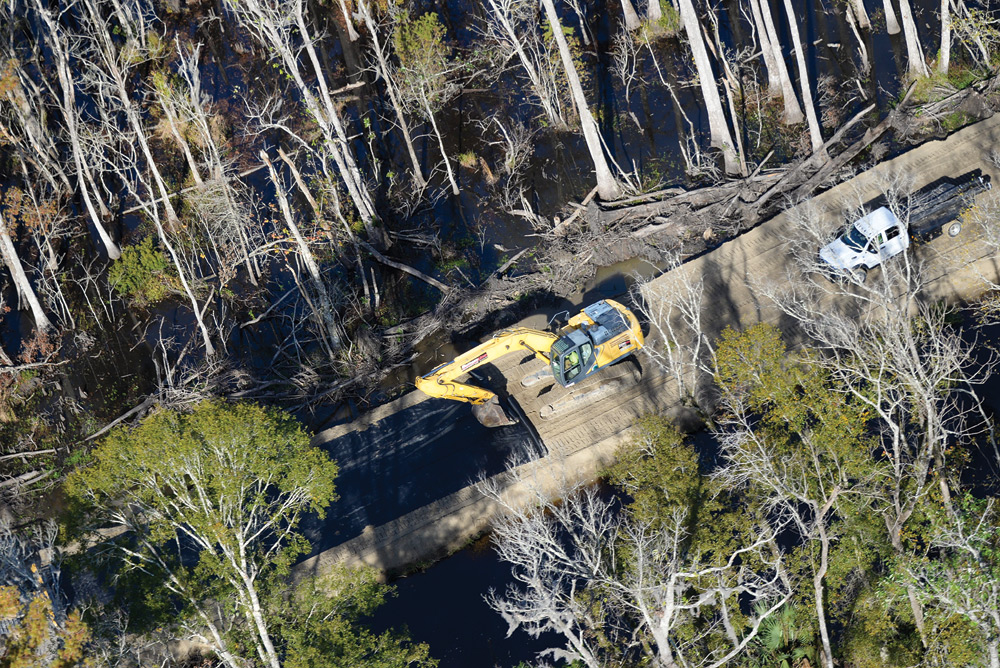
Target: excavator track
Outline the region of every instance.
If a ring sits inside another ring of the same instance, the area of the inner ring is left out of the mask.
[[[625,391],[641,382],[641,367],[633,356],[602,370],[599,374],[588,378],[579,384],[564,388],[555,383],[549,373],[548,381],[536,394],[536,398],[544,403],[539,409],[539,418],[549,419],[572,410],[579,410],[613,394]],[[522,387],[540,386],[544,381],[534,378],[543,375],[539,372],[525,376],[521,382]]]

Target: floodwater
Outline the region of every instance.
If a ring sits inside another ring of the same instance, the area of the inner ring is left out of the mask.
[[[535,659],[537,654],[547,648],[560,646],[558,637],[548,633],[536,639],[519,629],[508,639],[508,624],[488,606],[485,597],[492,589],[502,593],[510,583],[510,567],[497,557],[487,537],[422,572],[395,581],[396,595],[377,611],[371,623],[373,630],[379,632],[389,628],[407,627],[414,641],[427,642],[432,656],[440,661],[439,668],[509,668]]]
[[[472,424],[467,405],[427,403],[427,412],[412,423],[375,426],[379,437],[330,445],[341,466],[339,516],[305,526],[317,551],[456,490],[482,473],[496,473],[521,440],[515,431],[485,434]],[[491,588],[504,589],[511,575],[485,541],[481,541],[419,573],[395,581],[399,595],[376,614],[374,627],[408,626],[415,640],[428,642],[442,668],[510,666],[531,658],[548,643],[519,631],[508,640],[506,624],[482,599]],[[601,128],[616,161],[650,187],[654,183],[695,185],[684,177],[678,137],[682,124],[667,89],[658,83],[651,61],[644,62],[645,88],[634,87],[628,99],[610,70],[613,37],[620,22],[618,3],[608,0],[582,0],[596,41],[582,56],[594,68],[590,83]],[[530,223],[499,208],[480,159],[469,167],[454,164],[463,192],[457,197],[445,196],[419,209],[405,224],[393,224],[438,238],[465,262],[469,281],[477,284],[515,252],[539,242]],[[860,77],[850,59],[859,47],[842,20],[816,20],[824,9],[834,15],[832,0],[796,0],[795,6],[804,8],[802,20],[812,82],[828,74],[855,98],[844,107],[845,118],[873,100],[883,111],[898,94],[905,58],[901,35],[890,37],[879,29],[865,42],[872,64],[871,77]],[[523,180],[528,205],[549,221],[567,201],[581,201],[593,186],[592,167],[582,137],[575,133],[540,133]],[[127,340],[132,323],[122,322],[123,336],[94,333],[113,350],[98,349],[69,375],[69,391],[101,397],[111,418],[136,404],[122,398],[139,395],[154,376],[147,350]],[[523,97],[511,101],[501,86],[482,92],[463,92],[437,121],[446,130],[445,143],[450,157],[469,152],[495,166],[500,155],[474,124],[501,115],[511,123],[528,122]],[[626,292],[635,275],[648,276],[662,269],[640,260],[600,269],[579,295],[549,304],[529,315],[528,325],[542,328],[560,312],[574,313],[587,303]],[[280,327],[268,322],[268,329],[235,331],[229,353],[248,369],[266,371],[283,339]],[[445,333],[422,342],[416,363],[388,381],[382,388],[388,396],[410,385],[416,372],[424,372],[475,342],[455,342]],[[474,11],[464,0],[426,1],[413,12],[438,11],[460,49],[470,46]],[[398,243],[390,254],[448,282],[465,285],[465,276],[434,267],[425,250],[416,244]],[[936,52],[936,0],[917,0],[914,5],[927,54]],[[14,311],[6,315],[0,337],[6,350],[18,350],[21,335],[30,332],[29,319]],[[678,89],[681,106],[699,132],[705,135],[706,119],[695,87]],[[681,55],[676,40],[666,39],[653,45],[660,67],[676,72]],[[732,18],[739,15],[732,0],[724,1],[718,15],[723,40],[742,29]],[[174,333],[193,330],[184,309],[171,308],[160,315]],[[424,132],[417,149],[428,167],[438,158],[435,140]],[[434,304],[438,293],[421,283],[413,282],[407,298]],[[331,425],[337,419],[329,413],[306,416],[314,430]],[[780,3],[772,3],[783,44],[790,44]],[[270,284],[275,299],[292,285],[287,276]],[[393,141],[394,133],[376,126],[381,141]],[[393,272],[377,266],[372,269],[387,279]],[[867,2],[874,18],[879,2]],[[4,295],[8,304],[18,303],[11,292]],[[360,113],[385,125],[365,108]],[[565,13],[567,25],[577,25],[575,18]],[[437,436],[422,440],[416,437],[431,431]],[[336,45],[330,53],[344,57]]]
[[[506,624],[482,599],[491,588],[503,590],[510,582],[509,571],[484,539],[473,547],[453,555],[420,572],[395,581],[398,595],[380,611],[373,622],[378,629],[406,624],[415,640],[429,643],[432,655],[440,659],[441,668],[512,666],[535,659],[538,651],[560,643],[559,638],[533,639],[521,629],[506,639]],[[829,74],[859,90],[857,102],[844,116],[848,118],[862,105],[874,100],[883,111],[898,95],[905,61],[902,34],[890,37],[882,29],[865,40],[872,64],[871,77],[853,82],[858,75],[849,58],[857,49],[857,42],[842,21],[817,21],[817,9],[828,5],[818,0],[806,3],[803,40],[810,43],[809,66],[814,82],[820,74]],[[618,159],[634,165],[648,175],[661,174],[666,182],[681,180],[676,129],[673,113],[661,114],[651,110],[670,110],[672,105],[661,86],[651,85],[646,96],[635,94],[627,103],[615,96],[611,86],[604,85],[601,102],[609,106],[603,117],[624,119],[604,135],[610,138]],[[541,146],[541,165],[536,172],[556,176],[546,187],[543,179],[536,179],[532,185],[550,188],[550,197],[540,196],[543,201],[559,203],[575,197],[577,202],[590,190],[589,166],[579,137],[559,137],[562,147]],[[577,310],[590,300],[622,294],[635,272],[654,274],[658,268],[629,266],[602,269],[575,303],[551,305],[529,317],[529,326],[544,326],[549,318],[562,309]],[[936,3],[925,0],[913,3],[927,53],[936,52]],[[517,249],[523,246],[523,233],[530,231],[523,222],[506,219],[492,228],[490,241]],[[705,127],[697,99],[690,96],[682,99],[686,110],[699,127]],[[607,18],[598,21],[598,53],[607,55],[609,43]],[[697,439],[706,459],[715,459],[715,447],[702,443],[704,434]],[[641,131],[621,112],[631,110],[645,125]],[[605,69],[598,79],[607,83],[607,57],[602,55],[598,57]],[[775,17],[787,45],[787,28],[777,13]],[[729,23],[722,17],[722,30],[729,30]],[[483,255],[484,266],[496,260]],[[667,53],[674,47],[667,43],[663,48]],[[567,152],[576,157],[566,161]],[[870,6],[873,17],[878,7]]]

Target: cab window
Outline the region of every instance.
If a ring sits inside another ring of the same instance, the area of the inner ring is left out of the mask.
[[[567,352],[563,358],[563,363],[564,377],[567,382],[573,380],[580,372],[582,368],[582,362],[579,347]]]
[[[581,363],[588,364],[591,359],[593,352],[593,345],[589,343],[584,343],[581,347]]]
[[[897,225],[893,225],[885,231],[885,235],[888,240],[892,240],[898,237],[900,233],[900,229]]]

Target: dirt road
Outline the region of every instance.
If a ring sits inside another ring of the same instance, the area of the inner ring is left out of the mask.
[[[648,413],[668,411],[677,405],[672,380],[642,359],[642,381],[615,388],[584,408],[568,408],[545,420],[541,411],[559,397],[557,391],[522,387],[519,379],[537,370],[543,363],[516,355],[499,360],[493,376],[507,380],[507,392],[521,404],[545,446],[542,452],[529,448],[535,459],[522,465],[522,471],[536,483],[554,492],[568,482],[593,479],[612,459],[616,448],[628,437],[636,418]],[[414,509],[400,504],[400,517],[363,529],[361,534],[340,542],[316,528],[323,551],[296,567],[297,573],[319,572],[335,562],[365,563],[391,573],[447,554],[486,529],[494,508],[474,487],[449,485],[436,499]],[[793,324],[753,288],[762,281],[783,281],[788,264],[787,239],[794,234],[793,217],[786,212],[673,271],[705,280],[707,329],[717,336],[726,326],[745,327],[762,321],[778,325],[790,341],[802,337]],[[918,187],[944,176],[955,176],[980,167],[1000,185],[1000,174],[988,159],[992,150],[1000,147],[1000,119],[998,115],[957,132],[946,140],[929,142],[861,174],[809,201],[810,211],[827,218],[832,228],[843,220],[845,203],[865,201],[879,194],[888,177],[904,174]],[[941,237],[920,250],[928,261],[933,279],[928,288],[929,298],[968,299],[982,292],[982,276],[998,279],[997,258],[987,256],[974,230],[965,230],[958,238]],[[333,448],[334,457],[345,443],[396,437],[384,427],[394,420],[413,425],[406,416],[427,400],[415,391],[349,424],[318,434],[314,442]],[[402,468],[410,483],[434,485],[430,476],[421,472],[421,466],[412,463]],[[352,503],[374,508],[386,502],[376,496],[354,495]],[[459,445],[464,448],[484,447],[483,438],[467,431]],[[466,485],[477,471],[444,467]],[[486,476],[503,476],[494,455],[485,470]],[[515,497],[526,495],[527,490],[510,485],[507,492]],[[423,422],[428,438],[434,437],[432,425]],[[655,345],[657,332],[651,332],[646,343]],[[652,283],[674,279],[672,271]],[[450,430],[452,425],[438,424],[437,429]],[[505,446],[512,453],[518,448],[508,442]],[[371,516],[386,517],[382,511]]]

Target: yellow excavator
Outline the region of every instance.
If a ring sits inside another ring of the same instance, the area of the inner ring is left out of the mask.
[[[475,417],[487,427],[497,427],[516,423],[504,411],[496,394],[489,390],[456,381],[461,375],[475,371],[477,367],[515,352],[528,351],[548,364],[555,381],[563,387],[570,387],[642,348],[644,340],[640,325],[632,312],[616,301],[606,299],[588,306],[570,319],[564,328],[557,333],[526,328],[514,328],[500,332],[487,341],[416,379],[416,387],[427,395],[471,403]]]

